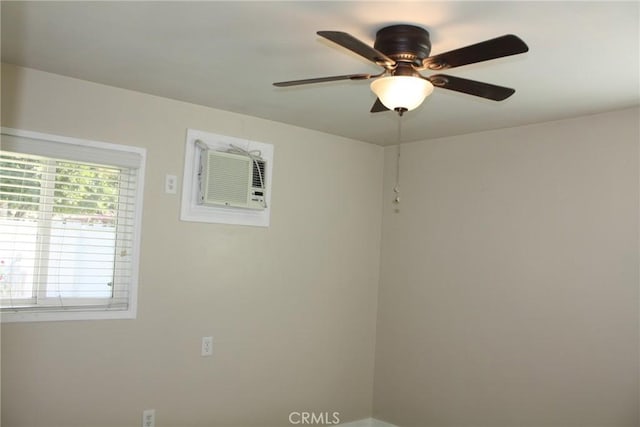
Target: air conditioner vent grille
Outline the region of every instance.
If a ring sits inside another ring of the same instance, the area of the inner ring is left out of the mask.
[[[207,195],[209,200],[219,200],[233,205],[247,203],[247,191],[249,163],[247,160],[241,158],[237,159],[212,155],[209,155],[209,170]]]
[[[258,160],[253,162],[253,171],[252,186],[255,188],[260,188],[264,189],[266,180],[265,169],[265,161]]]

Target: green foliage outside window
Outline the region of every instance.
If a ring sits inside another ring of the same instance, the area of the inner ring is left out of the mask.
[[[119,173],[117,169],[63,161],[49,161],[3,153],[0,159],[0,192],[3,215],[16,218],[35,218],[42,205],[45,189],[44,181],[55,173],[53,189],[53,212],[56,216],[69,219],[74,218],[89,222],[114,222],[117,209],[119,186]]]

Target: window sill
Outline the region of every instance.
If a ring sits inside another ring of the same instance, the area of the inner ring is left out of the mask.
[[[96,311],[61,311],[39,312],[14,312],[8,311],[0,313],[0,323],[38,322],[66,321],[77,320],[131,319],[136,319],[136,311],[131,309],[129,310]]]

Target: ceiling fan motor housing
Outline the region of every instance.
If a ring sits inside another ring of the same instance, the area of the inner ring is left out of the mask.
[[[377,32],[374,47],[376,49],[398,62],[411,63],[417,66],[421,66],[424,59],[428,58],[431,50],[431,44],[428,31],[420,27],[409,25],[394,25],[382,28]]]

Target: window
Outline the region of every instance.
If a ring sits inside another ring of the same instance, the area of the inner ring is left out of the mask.
[[[0,298],[3,321],[88,319],[95,318],[134,318],[136,311],[137,274],[145,151],[137,148],[3,129],[0,154]]]

